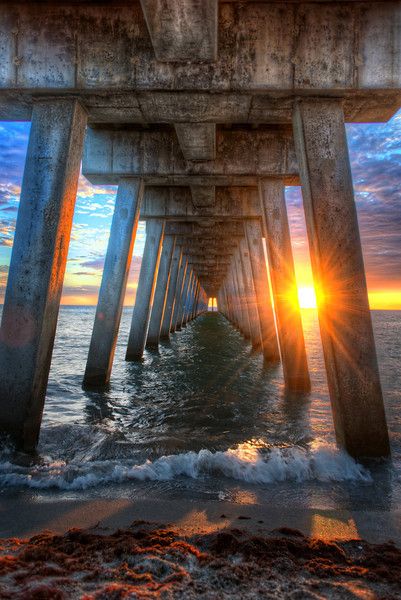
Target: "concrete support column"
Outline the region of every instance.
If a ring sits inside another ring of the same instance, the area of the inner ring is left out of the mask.
[[[184,285],[185,281],[188,264],[188,259],[183,256],[182,258],[177,284],[175,300],[171,328],[171,332],[175,332],[177,329],[178,321],[180,310]]]
[[[165,236],[163,242],[156,287],[153,304],[146,345],[150,347],[157,348],[159,344],[162,321],[164,314],[170,278],[170,271],[173,253],[175,248],[176,236]]]
[[[142,358],[146,342],[153,303],[164,233],[165,223],[163,220],[149,220],[146,225],[146,239],[138,283],[135,306],[133,312],[126,356],[126,361],[139,360]]]
[[[246,239],[242,239],[239,246],[239,253],[245,287],[245,299],[249,317],[251,342],[254,348],[258,349],[262,347],[262,338],[260,326],[259,315],[257,307],[256,298],[253,279],[248,246]]]
[[[192,317],[193,306],[194,306],[195,295],[197,284],[197,278],[195,273],[194,271],[193,277],[189,302],[187,314],[187,323],[191,321]]]
[[[193,319],[195,319],[198,315],[198,309],[200,290],[201,288],[199,280],[197,280],[197,284],[195,296],[193,312]]]
[[[83,383],[84,387],[97,386],[104,386],[109,383],[126,289],[127,280],[131,262],[133,248],[135,241],[144,186],[140,179],[122,179],[119,184],[108,245],[92,335]]]
[[[288,390],[306,392],[310,390],[310,382],[298,296],[291,242],[283,184],[281,180],[263,179],[260,183],[260,197],[266,235],[266,243],[278,333],[285,383]]]
[[[234,256],[235,272],[236,281],[237,285],[237,295],[239,312],[240,322],[240,328],[244,337],[247,339],[250,339],[250,327],[248,310],[246,302],[245,292],[242,271],[242,267],[239,255],[239,251],[237,251]]]
[[[176,330],[181,331],[183,324],[186,305],[188,293],[189,286],[192,276],[192,269],[189,264],[185,276],[184,282],[180,305],[178,314],[177,325]]]
[[[53,347],[72,224],[86,122],[86,112],[74,98],[38,102],[33,108],[32,121],[10,267],[4,304],[0,337],[0,429],[11,434],[20,448],[27,451],[33,451],[38,441]]]
[[[318,312],[337,441],[352,455],[358,457],[384,456],[389,454],[389,441],[378,369],[354,196],[344,122],[342,102],[332,99],[308,99],[297,103],[294,110],[294,134],[303,190],[304,204],[313,271],[318,293]]]
[[[189,309],[191,301],[191,297],[192,289],[194,278],[194,272],[192,269],[188,282],[187,292],[186,297],[183,306],[182,327],[186,327],[188,320]]]
[[[179,270],[181,265],[182,257],[182,249],[180,246],[176,246],[173,254],[170,272],[170,277],[167,296],[166,304],[163,319],[160,335],[161,339],[168,339],[170,335],[176,293]]]
[[[262,337],[263,345],[263,352],[267,361],[272,362],[278,362],[280,358],[271,299],[265,258],[262,239],[262,230],[260,220],[248,220],[244,222],[244,227],[249,248],[252,272],[255,288]]]
[[[230,296],[231,300],[233,317],[232,321],[234,326],[239,330],[240,330],[239,314],[238,297],[237,287],[236,280],[234,273],[234,260],[231,267],[229,280]]]

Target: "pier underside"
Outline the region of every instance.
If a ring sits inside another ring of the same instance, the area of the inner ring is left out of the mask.
[[[212,0],[154,0],[103,2],[64,2],[23,2],[0,4],[0,119],[32,121],[0,338],[0,429],[11,434],[22,449],[33,452],[39,438],[80,169],[91,184],[117,184],[118,190],[83,385],[86,389],[113,386],[112,368],[138,220],[146,220],[146,240],[125,360],[141,361],[145,347],[155,348],[207,310],[209,298],[217,298],[218,309],[241,333],[272,368],[281,361],[285,388],[296,395],[308,393],[311,386],[299,307],[284,187],[301,184],[314,279],[319,291],[319,320],[337,443],[355,457],[380,457],[389,455],[389,441],[379,377],[345,131],[345,121],[387,121],[401,105],[401,2],[308,2]]]

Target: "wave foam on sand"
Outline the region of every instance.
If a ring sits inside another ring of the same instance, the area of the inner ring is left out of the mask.
[[[267,449],[251,448],[245,445],[225,451],[212,452],[206,449],[196,452],[189,452],[164,456],[133,465],[129,460],[92,460],[86,461],[72,460],[68,462],[48,459],[44,464],[27,467],[14,464],[8,459],[0,463],[0,487],[26,487],[40,489],[82,490],[106,484],[134,481],[169,481],[179,477],[197,479],[216,476],[223,476],[234,480],[259,484],[273,484],[277,482],[291,481],[295,482],[314,481],[324,482],[333,481],[354,481],[370,483],[372,479],[370,472],[344,452],[333,446],[317,444],[308,449],[297,446],[287,448],[275,447]]]

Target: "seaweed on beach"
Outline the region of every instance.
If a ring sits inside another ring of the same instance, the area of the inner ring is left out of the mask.
[[[166,526],[136,521],[130,528],[107,534],[86,530],[73,529],[62,535],[44,532],[27,540],[13,538],[1,541],[0,550],[0,597],[6,599],[61,600],[79,598],[83,600],[118,600],[128,598],[211,598],[306,598],[354,598],[390,600],[401,597],[401,552],[392,542],[376,545],[359,540],[335,542],[308,537],[295,530],[285,529],[273,531],[269,536],[254,535],[239,529],[228,529],[215,533],[186,536]]]

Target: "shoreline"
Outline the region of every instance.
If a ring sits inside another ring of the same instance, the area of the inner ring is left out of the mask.
[[[102,534],[129,527],[131,523],[138,520],[162,523],[184,535],[204,534],[237,527],[253,533],[267,535],[273,530],[285,527],[297,530],[308,536],[326,541],[356,539],[362,539],[374,544],[392,541],[401,549],[401,510],[379,511],[371,510],[320,509],[291,506],[287,507],[252,504],[238,504],[222,500],[162,499],[155,497],[133,499],[106,498],[86,499],[70,499],[43,495],[39,498],[33,493],[16,493],[0,496],[0,538],[18,537],[27,538],[47,530],[61,535],[71,528],[89,529]]]

